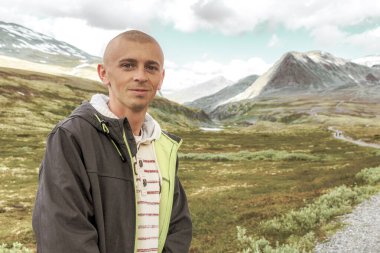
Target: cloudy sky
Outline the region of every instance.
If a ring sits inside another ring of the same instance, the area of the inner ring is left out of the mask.
[[[91,0],[1,0],[0,15],[2,21],[17,23],[67,42],[94,55],[100,56],[108,40],[118,33],[127,29],[140,29],[154,36],[162,45],[166,58],[166,77],[164,85],[169,89],[190,86],[220,75],[234,81],[250,74],[260,74],[264,72],[287,51],[302,51],[319,50],[329,52],[336,56],[348,59],[353,59],[369,55],[380,55],[380,1],[374,0],[248,0],[111,0],[107,1]]]

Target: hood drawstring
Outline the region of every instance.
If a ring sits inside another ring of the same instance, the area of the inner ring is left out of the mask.
[[[95,112],[94,116],[96,117],[100,124],[104,134],[107,136],[112,143],[120,157],[122,161],[122,162],[126,162],[126,159],[120,150],[119,146],[118,146],[112,138],[110,134],[110,132],[106,123],[104,120],[100,119],[100,118]]]

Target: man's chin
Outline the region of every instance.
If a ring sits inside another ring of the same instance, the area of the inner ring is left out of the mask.
[[[148,104],[140,104],[136,103],[132,105],[131,108],[132,111],[138,113],[138,112],[142,112],[147,110]]]

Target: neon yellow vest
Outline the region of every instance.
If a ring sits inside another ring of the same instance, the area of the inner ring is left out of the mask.
[[[154,146],[162,179],[161,194],[159,216],[159,235],[158,252],[162,252],[167,236],[169,228],[172,209],[175,183],[177,152],[182,142],[182,140],[178,143],[169,137],[164,133],[162,133],[159,138],[154,142]]]

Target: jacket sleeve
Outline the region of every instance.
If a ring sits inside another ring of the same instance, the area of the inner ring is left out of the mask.
[[[49,135],[44,159],[41,165],[39,179],[39,184],[32,221],[37,243],[37,249],[39,253],[62,253],[67,252],[90,253],[95,253],[99,252],[97,231],[93,221],[93,210],[91,202],[90,185],[86,171],[81,158],[81,150],[72,134],[59,126]]]
[[[170,223],[169,230],[163,251],[163,253],[185,253],[189,252],[189,250],[192,238],[192,223],[188,206],[187,199],[185,192],[179,180],[178,176],[176,176],[175,185],[175,189],[173,202],[173,206]],[[177,160],[177,168],[178,166],[178,158]]]

